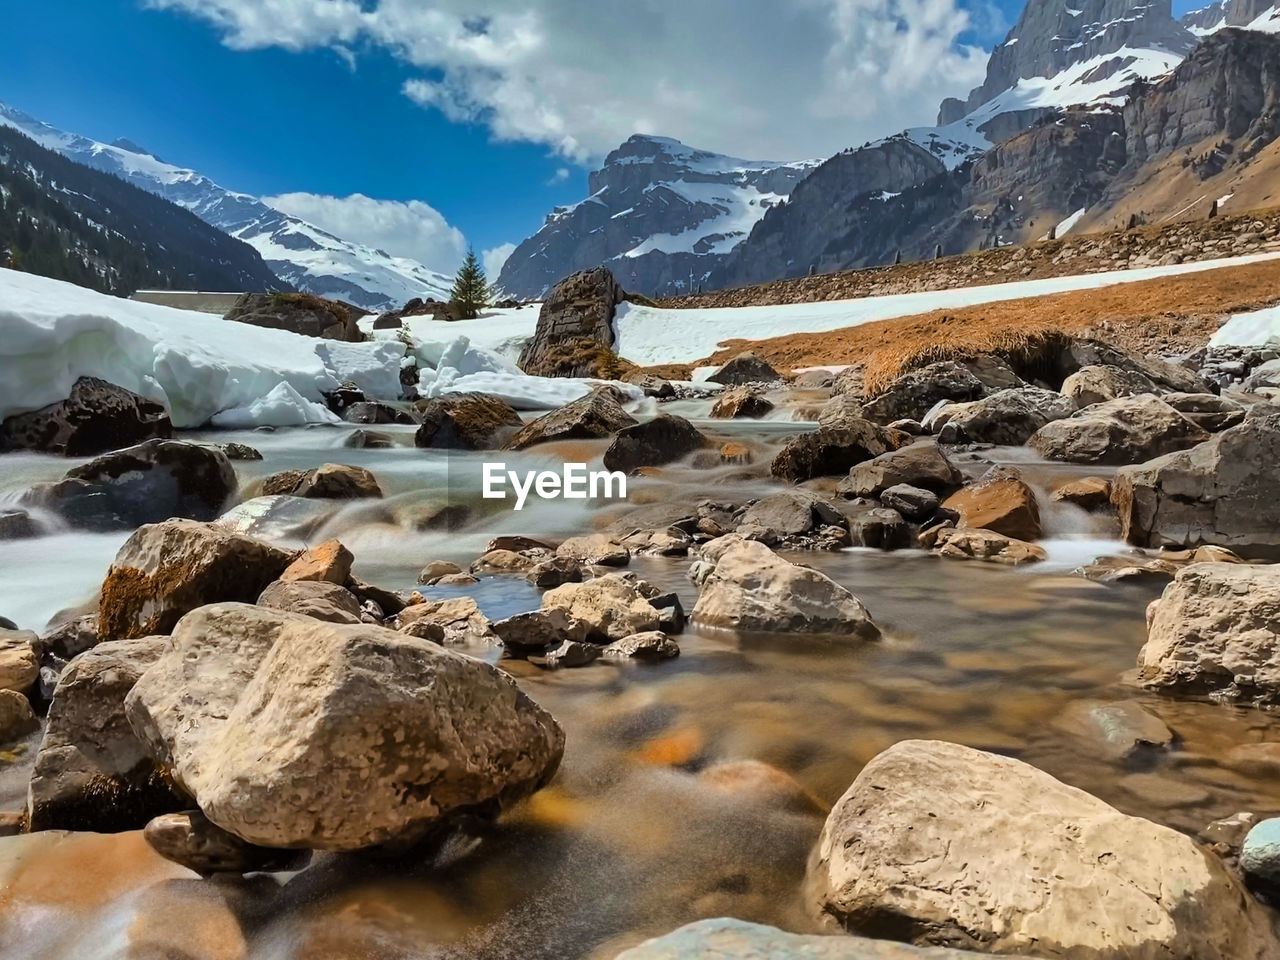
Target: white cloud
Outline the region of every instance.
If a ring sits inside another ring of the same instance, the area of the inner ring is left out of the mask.
[[[491,283],[496,282],[503,266],[511,254],[516,248],[516,244],[508,242],[486,250],[482,253],[482,262],[486,276]]]
[[[496,139],[544,143],[569,160],[593,163],[632,133],[661,133],[702,147],[754,158],[790,159],[823,156],[910,125],[932,122],[943,96],[964,95],[982,79],[987,54],[957,39],[974,24],[992,16],[981,9],[972,19],[956,0],[530,0],[489,0],[481,7],[472,0],[147,0],[151,6],[188,12],[214,23],[228,45],[240,49],[278,46],[293,50],[342,44],[357,50],[379,45],[422,73],[404,84],[405,95],[455,121],[484,123]]]
[[[566,167],[559,167],[547,182],[547,185],[554,185],[566,181],[571,175],[571,171]]]
[[[417,200],[405,202],[374,199],[359,193],[344,197],[298,192],[263,198],[265,202],[283,212],[307,221],[341,238],[380,249],[394,256],[410,258],[441,272],[450,273],[456,269],[467,247],[462,232],[448,223],[442,214],[426,203]]]

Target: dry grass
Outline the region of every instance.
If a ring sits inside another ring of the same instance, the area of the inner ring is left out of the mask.
[[[1093,331],[1123,345],[1148,352],[1187,349],[1203,344],[1217,327],[1219,316],[1280,304],[1280,262],[1276,260],[1088,290],[988,304],[958,310],[938,311],[819,333],[793,334],[757,341],[731,340],[699,364],[721,364],[748,347],[781,371],[812,366],[857,365],[864,367],[867,389],[873,392],[904,371],[940,360],[962,358],[985,353],[1002,355],[1019,366],[1034,366],[1036,358],[1059,346],[1066,337]]]

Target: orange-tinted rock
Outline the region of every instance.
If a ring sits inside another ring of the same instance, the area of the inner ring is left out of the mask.
[[[1040,515],[1034,491],[1027,485],[1015,471],[995,466],[977,482],[963,488],[951,496],[943,503],[943,507],[960,513],[960,527],[988,529],[1012,538],[1027,541],[1037,540],[1041,535]]]

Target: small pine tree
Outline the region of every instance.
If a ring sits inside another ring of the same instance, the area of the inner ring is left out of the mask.
[[[464,261],[457,274],[449,302],[455,306],[462,319],[474,319],[480,310],[490,303],[490,291],[483,268],[473,249],[469,249]]]

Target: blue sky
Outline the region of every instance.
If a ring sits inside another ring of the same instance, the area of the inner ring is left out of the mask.
[[[455,0],[76,0],[7,4],[0,39],[0,99],[56,126],[103,140],[128,137],[170,162],[195,168],[229,188],[261,195],[301,192],[338,197],[361,193],[383,200],[427,202],[480,251],[519,241],[537,229],[550,208],[585,196],[588,169],[631,131],[658,133],[743,156],[783,159],[825,155],[912,123],[929,122],[941,94],[962,93],[981,76],[984,51],[1002,37],[1022,6],[1019,1],[881,0],[881,5],[824,0],[699,0],[691,5],[673,0],[487,0],[489,6]],[[919,51],[914,64],[884,48],[900,44]],[[363,23],[370,10],[383,19],[373,27]]]

